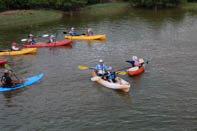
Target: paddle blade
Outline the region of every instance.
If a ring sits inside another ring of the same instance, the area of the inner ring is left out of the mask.
[[[48,34],[44,34],[44,35],[41,36],[43,37],[48,37],[49,35]]]
[[[11,70],[11,67],[7,64],[5,64],[5,68],[9,70]]]
[[[128,73],[124,72],[119,72],[116,74],[122,75],[126,75]]]
[[[64,30],[63,34],[67,34],[66,30],[65,32]]]
[[[91,81],[96,81],[102,79],[100,77],[96,76],[97,77],[93,77],[92,76]]]
[[[80,65],[79,64],[78,69],[83,70],[88,69],[88,67],[83,66]]]
[[[27,41],[27,39],[21,39],[22,42]]]

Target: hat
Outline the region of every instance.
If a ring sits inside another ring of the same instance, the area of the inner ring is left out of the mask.
[[[74,30],[76,28],[72,27],[71,30]]]
[[[132,59],[134,60],[138,60],[138,57],[137,56],[133,56]]]
[[[101,59],[98,61],[101,63],[104,61]]]
[[[12,42],[12,46],[16,46],[16,42]]]
[[[34,35],[30,34],[28,35],[31,37]]]
[[[9,71],[8,70],[4,70],[4,73],[9,73]]]

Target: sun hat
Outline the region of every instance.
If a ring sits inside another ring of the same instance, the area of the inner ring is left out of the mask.
[[[101,63],[104,61],[101,59],[98,61]]]

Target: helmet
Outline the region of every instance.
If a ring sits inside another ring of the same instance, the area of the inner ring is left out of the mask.
[[[71,30],[74,30],[76,28],[72,27]]]
[[[98,61],[101,63],[104,61],[101,59]]]
[[[12,46],[16,46],[16,42],[12,42]]]
[[[138,58],[137,56],[133,56],[132,58],[134,61],[139,59]]]

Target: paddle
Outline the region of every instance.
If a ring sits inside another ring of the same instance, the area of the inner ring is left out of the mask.
[[[85,35],[87,34],[83,33],[81,34],[76,35],[76,36]],[[65,32],[64,30],[63,34],[67,34],[66,30]]]
[[[50,34],[46,34],[42,35],[37,37],[48,37],[49,35]],[[22,42],[29,40],[27,39],[21,39]]]

